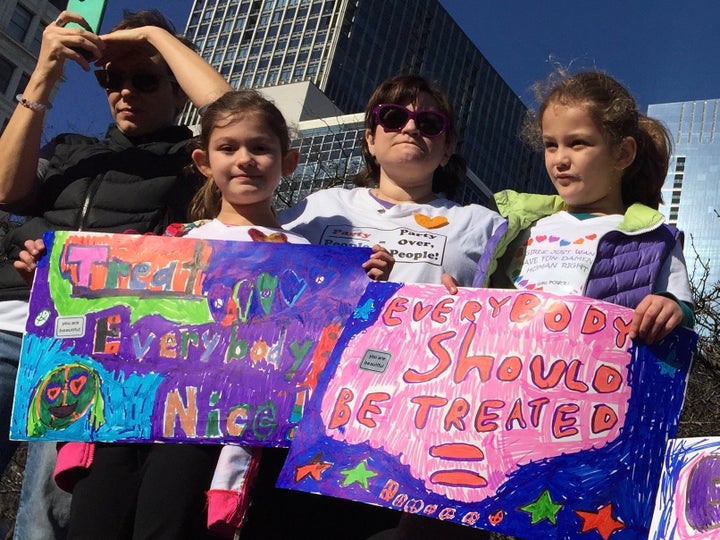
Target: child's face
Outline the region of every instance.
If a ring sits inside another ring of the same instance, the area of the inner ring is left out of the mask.
[[[555,188],[568,207],[568,211],[573,212],[604,214],[622,214],[625,210],[622,200],[621,181],[623,171],[634,159],[634,140],[628,137],[618,145],[610,145],[584,107],[580,105],[563,105],[551,102],[543,113],[541,125],[546,169]]]
[[[447,139],[445,134],[434,137],[426,137],[421,133],[413,119],[409,119],[407,123],[398,131],[387,131],[379,124],[375,129],[373,134],[369,129],[365,135],[370,153],[376,158],[381,170],[381,182],[384,177],[391,179],[395,183],[404,187],[409,187],[413,184],[424,184],[431,183],[433,174],[439,165],[446,164],[453,150]],[[439,110],[438,105],[432,97],[425,93],[421,93],[418,98],[417,103],[403,104],[409,110]]]
[[[212,177],[222,193],[223,205],[242,206],[269,202],[282,176],[292,173],[297,163],[296,152],[289,152],[283,156],[280,140],[267,125],[265,121],[259,114],[251,113],[233,114],[226,122],[216,125],[211,132],[207,152],[198,149],[193,152],[193,158],[200,171],[207,177]]]

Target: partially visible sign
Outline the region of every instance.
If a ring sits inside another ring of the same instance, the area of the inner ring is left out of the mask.
[[[659,540],[670,539],[717,539],[720,535],[720,437],[705,437],[701,438],[673,439],[668,442],[663,472],[656,500],[650,538]]]

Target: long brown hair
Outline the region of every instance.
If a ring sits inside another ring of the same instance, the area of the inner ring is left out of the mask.
[[[244,89],[228,92],[206,107],[201,116],[200,133],[193,142],[193,146],[207,152],[212,131],[217,126],[231,121],[233,116],[239,114],[255,114],[260,116],[271,131],[280,141],[282,156],[290,150],[290,135],[285,119],[275,104],[263,97],[260,93],[253,90]],[[190,202],[189,216],[191,220],[210,219],[217,217],[221,207],[222,195],[213,178],[209,176]]]
[[[535,84],[535,90],[540,106],[536,116],[525,127],[526,138],[537,142],[541,134],[542,115],[550,104],[581,106],[585,109],[608,142],[616,146],[626,137],[632,137],[637,143],[636,156],[632,164],[625,169],[622,178],[622,200],[627,207],[637,201],[656,210],[662,202],[661,190],[666,177],[672,148],[671,138],[665,126],[659,121],[639,113],[635,100],[628,90],[613,78],[603,72],[583,72],[570,76],[560,70],[546,82]]]

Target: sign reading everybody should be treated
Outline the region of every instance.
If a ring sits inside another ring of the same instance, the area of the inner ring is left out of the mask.
[[[622,529],[619,538],[646,538],[666,440],[675,433],[696,335],[681,329],[653,347],[634,344],[627,336],[633,310],[587,298],[502,290],[463,289],[451,297],[442,286],[372,283],[345,327],[294,441],[278,486],[346,498],[526,538],[575,538],[592,531],[605,538]]]
[[[166,440],[194,442],[234,441],[257,445],[286,446],[293,435],[311,393],[344,324],[369,280],[360,265],[370,257],[370,249],[246,242],[208,241],[195,239],[96,233],[54,232],[44,237],[49,254],[40,261],[31,297],[29,317],[19,367],[11,432],[14,439],[105,441],[135,441]]]

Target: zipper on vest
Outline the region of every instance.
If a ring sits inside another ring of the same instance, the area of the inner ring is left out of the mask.
[[[87,191],[81,212],[78,218],[76,225],[76,230],[80,231],[84,230],[85,226],[85,220],[89,211],[91,204],[92,199],[95,195],[97,191],[102,180],[102,175],[97,175],[94,179]]]

